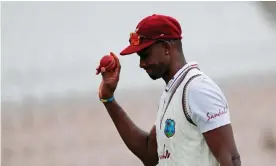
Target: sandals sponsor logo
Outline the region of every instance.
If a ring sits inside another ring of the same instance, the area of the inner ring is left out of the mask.
[[[216,113],[214,113],[208,112],[206,115],[208,119],[207,121],[208,121],[215,118],[227,113],[228,111],[228,106],[227,106],[223,109],[218,109],[220,110]]]
[[[161,155],[159,155],[159,159],[161,160],[162,159],[168,159],[170,157],[170,153],[166,148],[164,143],[164,147]]]

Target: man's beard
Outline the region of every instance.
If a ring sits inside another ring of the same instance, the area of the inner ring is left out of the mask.
[[[161,78],[165,75],[163,74],[166,74],[166,70],[165,70],[164,66],[155,66],[155,68],[152,67],[153,70],[152,73],[148,73],[149,77],[153,80],[156,80]]]
[[[153,80],[159,79],[157,77],[150,75],[148,76]]]
[[[157,76],[149,74],[148,73],[149,77],[153,80],[156,80],[162,78],[162,76]]]

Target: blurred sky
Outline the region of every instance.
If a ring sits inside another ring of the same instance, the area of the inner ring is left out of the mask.
[[[19,101],[25,96],[32,96],[38,98],[43,98],[50,95],[64,95],[68,92],[76,92],[80,93],[93,91],[97,91],[101,78],[95,75],[95,69],[102,56],[112,51],[118,54],[128,43],[129,33],[135,30],[137,23],[143,18],[154,13],[170,15],[179,20],[182,26],[184,54],[188,60],[197,61],[204,72],[214,78],[229,78],[238,74],[248,74],[256,72],[261,73],[265,72],[276,71],[276,32],[265,18],[259,9],[258,2],[1,2],[2,32],[2,100],[7,101]],[[119,88],[130,88],[148,86],[164,86],[163,80],[152,81],[144,71],[139,68],[139,60],[136,54],[131,56],[121,57],[122,70]]]

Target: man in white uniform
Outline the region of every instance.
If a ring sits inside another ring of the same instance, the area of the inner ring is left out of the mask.
[[[120,71],[120,63],[117,57],[112,53],[117,62],[116,70],[108,71],[100,65],[97,69],[97,74],[101,73],[103,78],[99,91],[99,96],[112,119],[121,137],[129,149],[146,165],[151,166],[156,165],[165,166],[241,166],[239,153],[236,147],[230,121],[228,103],[219,87],[207,76],[201,71],[195,62],[186,62],[183,52],[181,43],[182,35],[181,27],[177,20],[171,17],[163,15],[153,15],[145,18],[137,25],[135,32],[131,33],[129,41],[130,45],[119,54],[124,55],[136,53],[140,56],[140,67],[146,70],[149,76],[154,80],[161,78],[165,81],[166,87],[161,97],[155,124],[149,133],[140,130],[130,119],[114,98],[114,92],[118,84]]]

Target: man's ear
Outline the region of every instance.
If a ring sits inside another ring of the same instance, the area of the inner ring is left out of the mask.
[[[172,47],[171,43],[167,41],[164,42],[164,46],[165,50],[164,48],[165,54],[165,55],[169,55],[171,51]]]

